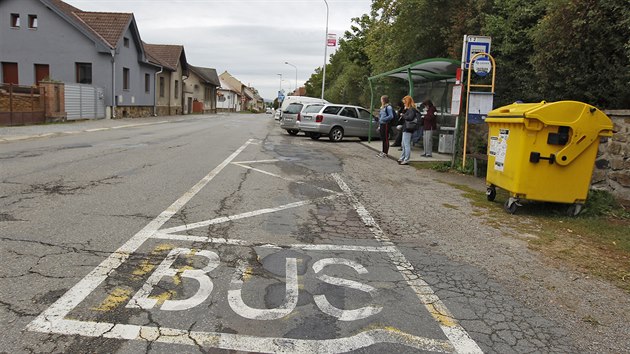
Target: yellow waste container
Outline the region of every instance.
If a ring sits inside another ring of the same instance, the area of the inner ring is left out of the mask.
[[[537,103],[516,103],[493,110],[487,115],[486,122],[489,127],[488,143],[487,198],[491,201],[496,197],[496,186],[510,192],[510,197],[505,203],[504,208],[510,213],[514,213],[522,199],[570,204],[568,214],[574,216],[580,213],[587,196],[600,138],[612,136],[613,125],[609,117],[597,108],[584,103],[572,101],[547,102]]]

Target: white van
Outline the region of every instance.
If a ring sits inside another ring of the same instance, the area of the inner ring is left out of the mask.
[[[282,112],[284,112],[291,103],[303,103],[301,104],[317,103],[328,104],[329,102],[325,100],[318,98],[309,97],[303,96],[285,96],[279,109],[280,113],[279,119],[282,119]]]

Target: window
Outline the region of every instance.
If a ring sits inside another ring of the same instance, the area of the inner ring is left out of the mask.
[[[359,118],[365,120],[369,120],[371,116],[371,115],[367,110],[363,109],[359,109]]]
[[[35,74],[35,84],[38,85],[42,80],[47,79],[50,77],[49,69],[49,65],[47,64],[34,64]]]
[[[291,103],[286,109],[283,113],[296,114],[301,112],[303,105],[300,103]]]
[[[90,63],[76,63],[76,81],[77,83],[86,84],[92,84],[92,64]]]
[[[357,118],[358,117],[357,113],[355,109],[350,107],[347,107],[343,109],[340,114],[342,116],[353,118]]]
[[[18,63],[2,62],[2,67],[3,83],[8,84],[13,84],[17,85],[19,84],[18,75]]]
[[[150,74],[145,74],[145,92],[148,93],[150,92]]]
[[[31,29],[37,29],[38,25],[38,22],[37,15],[31,15],[33,14],[29,15],[28,16],[28,28]]]
[[[124,37],[123,41],[124,45],[124,47],[130,48],[129,47],[129,38]]]
[[[174,97],[177,98],[179,97],[179,81],[177,80],[175,80],[174,87]]]
[[[11,16],[11,27],[15,28],[19,28],[20,26],[20,15],[18,14],[13,13],[9,16]]]
[[[321,104],[314,104],[307,106],[307,107],[304,111],[305,115],[307,113],[318,113],[321,109],[324,106]]]
[[[128,68],[123,68],[123,90],[129,90],[129,75],[130,73]]]
[[[160,97],[164,97],[165,93],[165,86],[164,77],[160,77],[159,80],[159,87]]]
[[[325,108],[324,109],[322,113],[327,114],[336,114],[340,111],[341,107],[337,106],[329,106]]]

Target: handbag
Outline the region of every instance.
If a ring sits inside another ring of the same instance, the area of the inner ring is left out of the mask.
[[[419,125],[419,117],[420,115],[418,111],[414,109],[414,118],[411,120],[405,120],[405,129],[406,131],[410,131],[412,132],[418,129]]]

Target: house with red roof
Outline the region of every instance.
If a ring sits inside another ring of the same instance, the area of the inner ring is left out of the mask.
[[[162,69],[162,65],[149,61],[133,13],[97,12],[83,11],[60,0],[0,0],[0,82],[29,86],[38,84],[41,80],[46,79],[68,83],[90,85],[102,89],[109,116],[147,116],[153,114],[156,106],[156,74]]]

